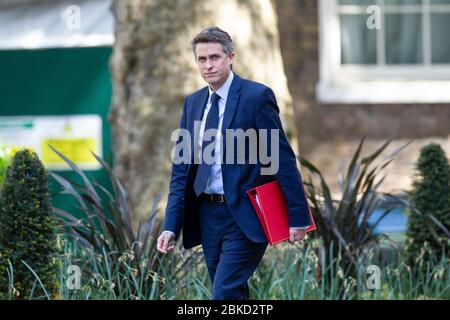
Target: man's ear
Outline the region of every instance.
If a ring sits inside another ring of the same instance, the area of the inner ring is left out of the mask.
[[[231,52],[229,56],[231,61],[232,64],[235,57],[235,53],[233,52]]]
[[[232,70],[233,63],[235,55],[235,54],[233,51],[229,56],[231,61],[230,62],[230,69]]]

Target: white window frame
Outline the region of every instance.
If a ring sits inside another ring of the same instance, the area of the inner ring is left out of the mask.
[[[424,59],[424,63],[420,65],[416,64],[388,65],[384,64],[384,30],[374,30],[377,34],[377,55],[381,57],[379,65],[355,65],[349,64],[341,65],[340,28],[339,13],[367,13],[359,7],[350,5],[338,6],[338,0],[319,0],[319,39],[320,77],[316,87],[317,100],[324,103],[443,103],[450,102],[450,64],[431,64],[431,40],[429,36],[430,24],[430,14],[434,12],[450,12],[450,5],[430,5],[430,0],[425,0],[423,4],[417,5],[408,5],[408,9],[401,6],[392,6],[384,12],[390,13],[399,12],[425,12],[422,19]],[[384,0],[377,0],[377,4],[382,6]]]

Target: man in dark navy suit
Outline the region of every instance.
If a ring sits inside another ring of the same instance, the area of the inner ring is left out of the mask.
[[[308,206],[301,175],[296,164],[296,157],[284,133],[275,96],[270,88],[262,84],[243,79],[231,71],[234,55],[231,37],[218,27],[210,27],[199,33],[192,41],[193,52],[201,74],[208,86],[186,97],[180,123],[180,130],[189,133],[189,137],[178,135],[177,146],[185,146],[187,141],[190,148],[177,148],[175,153],[184,161],[173,161],[169,195],[165,215],[165,228],[158,240],[158,251],[168,253],[174,250],[173,242],[183,231],[183,246],[187,249],[201,244],[209,274],[213,285],[212,299],[249,299],[248,281],[262,259],[268,243],[260,222],[247,194],[247,190],[267,182],[278,179],[288,205],[291,243],[304,239],[307,227],[311,224]],[[252,131],[258,133],[257,139],[238,139],[239,133]],[[239,159],[239,151],[243,151],[243,158]],[[266,162],[270,152],[270,163]],[[267,134],[260,136],[260,131]]]

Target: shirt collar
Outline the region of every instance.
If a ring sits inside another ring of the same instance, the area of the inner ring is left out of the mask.
[[[216,91],[215,91],[222,99],[226,100],[229,90],[231,86],[232,81],[234,77],[234,75],[232,71],[230,71],[230,75],[229,76],[223,85]],[[209,96],[210,98],[213,92],[214,94],[214,92],[209,85],[208,87],[209,91]]]

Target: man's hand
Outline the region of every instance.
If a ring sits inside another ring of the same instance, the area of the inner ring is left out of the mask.
[[[174,237],[173,233],[168,231],[163,231],[159,237],[157,243],[157,250],[162,253],[169,253],[173,251],[175,247],[174,245],[170,245]]]
[[[302,229],[290,228],[290,237],[289,242],[292,244],[296,242],[294,241],[300,241],[304,239],[306,234],[306,230]]]

